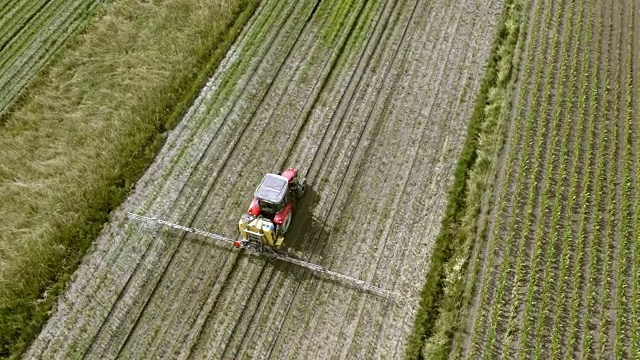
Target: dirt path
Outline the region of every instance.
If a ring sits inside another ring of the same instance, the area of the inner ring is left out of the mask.
[[[0,8],[0,115],[4,112],[17,98],[23,90],[39,71],[51,58],[55,52],[76,29],[84,24],[92,12],[101,2],[100,0],[33,0],[27,1],[7,0]]]
[[[502,1],[299,1],[271,0],[263,3],[243,34],[165,144],[163,149],[96,243],[47,325],[27,353],[27,358],[134,358],[142,355],[154,358],[397,358],[402,355],[429,259],[471,109],[501,11]],[[242,255],[193,236],[147,228],[123,219],[127,211],[159,217],[234,237],[238,215],[245,211],[252,192],[263,173],[285,166],[297,166],[313,186],[304,200],[308,207],[296,215],[289,242],[297,255],[337,271],[365,279],[414,299],[407,307],[400,307],[342,284],[326,281],[295,267]]]

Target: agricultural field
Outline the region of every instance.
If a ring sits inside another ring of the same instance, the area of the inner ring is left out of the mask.
[[[6,0],[0,6],[0,114],[4,113],[34,78],[38,72],[52,57],[58,49],[74,31],[85,24],[95,8],[100,4],[101,0],[36,0],[32,1]]]
[[[603,1],[581,0],[538,0],[526,3],[519,59],[519,71],[510,96],[510,106],[505,107],[502,116],[507,123],[504,146],[498,155],[483,206],[465,280],[462,322],[453,339],[450,359],[637,359],[640,355],[640,199],[638,193],[640,162],[638,132],[640,124],[640,3],[632,0]]]
[[[277,359],[320,358],[402,358],[417,310],[418,299],[440,224],[470,116],[504,8],[502,0],[406,1],[327,0],[323,1],[263,0],[246,27],[175,128],[169,134],[163,147],[125,202],[114,213],[61,297],[49,321],[25,354],[25,358],[270,358]],[[404,295],[409,301],[399,304],[311,274],[302,268],[245,255],[196,236],[142,225],[125,219],[128,211],[236,237],[236,225],[263,174],[288,166],[297,166],[310,183],[302,210],[295,215],[289,240],[293,254],[330,269],[362,279]]]

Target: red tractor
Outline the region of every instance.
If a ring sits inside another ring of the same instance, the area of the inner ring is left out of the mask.
[[[267,173],[254,193],[254,197],[248,210],[241,218],[239,222],[239,231],[245,241],[278,249],[284,245],[284,237],[289,228],[293,214],[294,204],[303,196],[306,186],[306,180],[298,176],[298,170],[294,168],[289,168],[276,174]]]

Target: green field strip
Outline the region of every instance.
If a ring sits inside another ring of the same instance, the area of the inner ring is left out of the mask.
[[[620,112],[620,84],[619,80],[621,68],[620,61],[622,34],[615,31],[615,27],[611,26],[609,30],[615,47],[609,53],[612,57],[607,57],[607,62],[615,66],[611,75],[611,83],[607,84],[612,88],[611,113],[606,119],[612,124],[613,128],[610,141],[615,146],[609,151],[608,166],[608,187],[604,189],[607,193],[606,222],[603,237],[604,256],[600,273],[602,286],[600,293],[599,321],[597,332],[596,355],[599,359],[608,356],[613,344],[613,340],[609,334],[614,325],[614,321],[608,314],[612,299],[612,290],[615,280],[612,278],[616,247],[615,243],[618,226],[616,217],[617,213],[616,200],[619,196],[620,189],[616,183],[618,164],[618,159],[622,154],[618,153],[622,145],[621,128],[618,119]],[[616,24],[614,17],[621,15],[611,10],[611,24]]]
[[[562,344],[562,339],[566,334],[566,326],[568,322],[561,317],[570,311],[568,307],[567,290],[576,285],[569,277],[572,265],[577,270],[582,255],[581,251],[584,243],[584,233],[587,222],[588,210],[591,203],[590,190],[589,186],[595,173],[593,169],[595,160],[593,155],[594,147],[598,147],[598,140],[602,141],[601,133],[597,124],[602,124],[597,119],[595,110],[597,98],[597,84],[594,80],[596,76],[598,63],[594,61],[592,67],[587,73],[592,74],[590,94],[580,94],[591,97],[588,102],[589,128],[587,138],[587,147],[582,160],[576,158],[573,169],[579,171],[574,171],[571,177],[569,201],[569,205],[570,217],[578,216],[578,231],[576,235],[570,226],[566,226],[564,230],[562,253],[560,259],[560,269],[559,282],[555,297],[554,313],[551,332],[550,358],[559,358]],[[576,253],[580,257],[573,262],[570,261],[571,254]],[[600,49],[595,47],[594,58],[600,54]],[[588,182],[580,189],[578,185],[581,180]],[[591,43],[589,38],[586,43]]]
[[[631,354],[626,351],[629,344],[631,332],[635,330],[630,328],[628,315],[632,312],[628,291],[633,286],[627,282],[633,277],[628,262],[632,249],[629,243],[633,240],[632,220],[634,215],[629,201],[638,201],[634,198],[635,193],[632,189],[632,181],[631,170],[633,159],[631,131],[633,127],[632,118],[632,102],[633,40],[633,17],[634,9],[631,5],[625,9],[621,7],[620,16],[626,15],[621,24],[627,25],[621,37],[625,40],[623,68],[619,82],[624,84],[624,96],[621,100],[621,111],[619,118],[623,123],[622,130],[623,138],[622,143],[623,147],[621,159],[622,165],[621,179],[617,179],[622,185],[621,199],[619,205],[619,214],[620,224],[618,248],[619,252],[616,272],[615,321],[615,333],[613,337],[613,354],[616,359],[630,358]]]
[[[515,134],[512,138],[513,142],[509,152],[506,156],[506,173],[507,178],[503,182],[503,187],[499,201],[500,210],[496,212],[496,219],[491,236],[491,242],[488,253],[489,257],[484,265],[486,273],[480,285],[478,312],[475,318],[470,337],[471,350],[468,357],[473,358],[477,357],[476,352],[481,349],[481,343],[477,339],[480,329],[486,328],[480,326],[485,315],[484,304],[488,302],[487,297],[488,282],[492,279],[490,275],[494,270],[493,262],[500,237],[500,232],[502,225],[502,219],[508,216],[504,213],[506,209],[507,188],[511,182],[510,177],[517,172],[510,170],[515,163],[517,157],[519,160],[518,167],[522,169],[524,158],[519,158],[515,154],[525,150],[524,146],[529,143],[533,130],[533,122],[520,121],[517,115],[514,121],[515,125]],[[542,49],[540,53],[544,54],[546,49],[546,38],[543,38],[538,46],[534,41],[529,41],[528,56],[528,61],[525,62],[525,77],[522,81],[523,84],[527,83],[530,75],[530,64],[536,64],[533,60],[535,55],[534,48]],[[535,14],[535,24],[538,25],[541,18],[540,11],[545,8],[544,18],[545,26],[548,26],[550,22],[551,7],[543,7],[544,2],[540,1]],[[539,86],[542,72],[542,66],[536,66],[534,75],[532,79],[533,83],[532,88],[537,90]],[[525,86],[521,84],[520,104],[516,111],[524,112],[526,99],[525,95]],[[512,179],[515,184],[522,182],[523,172],[518,172],[517,179]],[[532,102],[535,102],[537,97],[537,91],[528,92],[533,98]],[[511,207],[517,206],[517,200],[518,196],[513,195],[509,197],[515,202]],[[524,134],[519,130],[520,123],[525,123],[526,126]],[[519,150],[516,145],[518,142],[523,145]],[[503,245],[506,250],[509,246]],[[518,140],[522,135],[524,139]]]
[[[477,237],[480,241],[476,241],[474,245],[468,244],[474,247],[473,252],[469,264],[473,265],[469,276],[465,281],[466,283],[462,295],[463,299],[462,304],[472,304],[472,299],[473,293],[481,267],[481,263],[480,256],[482,248],[489,247],[489,236],[486,236],[486,227],[481,234]],[[502,215],[506,203],[505,196],[507,187],[510,182],[508,178],[512,175],[511,167],[513,166],[515,160],[514,156],[508,156],[511,151],[516,147],[518,136],[515,135],[511,137],[511,142],[507,144],[509,151],[505,153],[506,160],[504,171],[505,177],[499,190],[501,200],[494,204],[500,208],[495,212]],[[520,46],[531,33],[526,30],[521,30],[518,36],[516,53],[519,60],[524,57],[525,51],[529,54],[529,60],[525,65],[523,78],[528,79],[530,75],[530,70],[531,60],[533,56],[532,47],[533,41],[529,41],[529,48],[526,50],[524,46]],[[528,1],[526,6],[531,8],[524,12],[528,14],[534,14],[531,16],[523,16],[522,29],[528,29],[530,17],[535,18],[531,22],[532,26],[540,18],[539,13],[543,6],[533,7],[534,2]],[[462,355],[462,349],[463,339],[456,339],[452,348],[450,357],[454,359],[459,359]],[[492,165],[493,169],[487,172],[487,178],[498,178],[498,166]],[[497,115],[501,122],[505,121],[508,116],[509,111],[505,108]],[[521,122],[514,120],[512,130],[514,134],[519,134]],[[524,86],[520,86],[521,93],[517,100],[521,107],[524,97]],[[494,157],[498,158],[499,147],[497,145],[493,153]],[[480,139],[479,149],[488,146]],[[489,214],[485,214],[485,224],[488,223]],[[503,218],[498,214],[496,224]],[[499,128],[504,127],[504,123],[495,125]],[[519,69],[514,61],[513,69]],[[494,240],[498,237],[493,236]],[[539,5],[543,2],[537,2]],[[533,13],[534,8],[537,11]]]
[[[40,9],[53,0],[35,0],[26,2],[17,0],[10,0],[5,2],[0,11],[0,51],[4,50],[5,47],[10,40],[28,24],[31,19],[39,13]]]
[[[35,75],[39,69],[47,63],[54,53],[79,26],[81,26],[101,1],[97,0],[85,0],[57,1],[53,0],[45,4],[43,8],[30,8],[29,11],[37,11],[35,16],[29,18],[29,23],[22,26],[19,32],[13,35],[3,47],[3,51],[0,55],[0,69],[4,69],[0,78],[0,112],[4,112],[8,107],[18,96],[22,90]]]
[[[58,73],[55,73],[51,76],[56,77],[57,75],[59,79],[60,75],[59,72],[63,72],[66,70],[60,68],[64,68],[64,67],[66,63],[62,63],[64,64],[58,64],[53,68],[57,69]],[[175,70],[176,70],[176,76],[179,75],[184,77],[184,67],[181,69],[179,65]],[[80,49],[76,49],[75,48],[74,46],[74,51],[77,50],[79,50],[81,53],[83,49],[86,50],[87,48],[87,46],[82,45],[87,43],[82,42],[81,46],[80,44]],[[206,25],[209,26],[205,29],[201,29],[204,30],[202,31],[207,30],[209,34],[213,31],[210,31],[213,26],[214,29],[212,30],[217,30],[215,29],[216,25],[212,26]],[[194,77],[195,77],[195,74],[196,70],[200,71],[202,70],[199,70],[194,67],[194,68],[190,69],[192,68],[188,69],[191,70]],[[95,34],[96,32],[100,33],[100,30],[97,30],[93,28],[92,29],[90,33],[91,34]],[[185,89],[187,88],[181,88],[181,90],[183,90],[187,92],[188,93],[196,90]],[[91,38],[89,37],[86,39],[83,36],[83,41],[86,40],[89,42],[89,45],[91,42]],[[88,66],[84,66],[85,64],[84,62],[83,65],[80,67],[82,68],[86,71],[87,67],[91,67],[90,65]],[[183,31],[184,27],[183,28],[176,31],[179,33],[184,34],[185,31]],[[119,4],[121,10],[124,6],[126,8],[126,5],[130,5],[128,4]],[[67,336],[63,333],[65,332],[60,332],[59,335],[61,337],[65,337]],[[49,86],[51,87],[47,88],[47,85],[41,85],[46,88],[44,91],[51,89],[49,88],[55,86]],[[215,45],[216,41],[208,39],[207,41],[215,44],[212,45]],[[171,95],[162,94],[160,97],[170,97]],[[89,179],[87,179],[87,182],[91,182],[89,181],[95,177],[89,177]],[[71,254],[75,257],[77,255],[77,256],[81,256],[81,254]],[[66,55],[62,58],[68,60],[68,56]],[[92,176],[96,175],[96,177],[100,177],[93,172],[91,175]],[[79,297],[78,296],[79,300],[84,300],[84,297]],[[228,27],[224,24],[222,24],[222,27],[224,28]],[[126,9],[128,10],[135,10],[130,7]],[[115,169],[113,171],[117,173],[118,173],[119,170]],[[210,9],[206,9],[206,12],[207,10],[210,14]],[[72,221],[76,221],[76,219],[69,219]],[[97,306],[98,305],[94,300],[94,304]],[[63,313],[62,318],[63,318],[67,315],[65,315]],[[74,329],[73,328],[73,332],[75,332],[78,330]],[[223,15],[225,14],[224,11],[220,14]],[[223,34],[219,36],[226,36],[226,34]],[[84,117],[80,120],[85,121]],[[39,94],[40,98],[42,97],[42,94]],[[51,329],[53,328],[49,326],[47,328]],[[100,277],[97,277],[96,280],[100,279]],[[100,23],[104,24],[104,20]],[[191,29],[194,27],[190,27],[187,29]],[[178,48],[174,50],[180,50],[180,48]],[[189,60],[188,62],[187,60],[187,64],[190,64]],[[76,78],[74,75],[73,79],[75,80]],[[170,110],[172,109],[166,108],[166,110]],[[74,173],[73,169],[70,173]],[[100,181],[100,185],[103,185],[102,181],[101,183]],[[55,244],[51,246],[59,246]],[[127,245],[127,247],[131,248],[131,246]],[[119,29],[119,25],[120,24],[116,25]],[[77,54],[78,53],[72,52],[73,54]],[[204,54],[207,55],[214,55],[212,54]],[[215,55],[212,59],[212,62],[215,57]],[[161,99],[157,101],[164,101]],[[158,129],[160,133],[162,130]],[[92,237],[89,235],[87,235],[87,237]],[[72,259],[70,259],[70,261],[75,261]],[[170,55],[176,55],[174,54],[167,54]],[[167,104],[167,106],[171,105],[172,104]],[[233,21],[232,23],[229,25],[233,25]],[[191,31],[192,34],[195,31]],[[193,50],[192,46],[190,49],[192,50]],[[197,56],[201,56],[203,54],[201,54]],[[65,85],[68,85],[68,83],[65,83]],[[77,95],[77,93],[75,94],[71,94],[73,95]],[[131,115],[135,117],[137,115]],[[31,121],[30,121],[26,123],[31,123]],[[66,209],[62,209],[63,212]],[[65,246],[66,244],[64,245],[59,245],[61,246]],[[115,268],[120,268],[120,266],[119,266]],[[189,49],[188,49],[184,51],[188,51]],[[154,64],[152,65],[158,65],[156,64],[158,63]],[[171,18],[173,18],[173,13],[172,16]],[[102,47],[103,50],[105,47]],[[82,74],[77,74],[80,75],[84,75]],[[90,97],[91,97],[91,95],[87,96]],[[136,120],[139,120],[137,117]],[[117,197],[115,194],[114,197]],[[64,275],[68,275],[66,274],[61,274]],[[73,111],[75,110],[71,110],[69,111]],[[88,205],[89,207],[92,205]],[[57,239],[53,239],[51,240],[55,240]],[[70,319],[72,315],[70,315]],[[108,112],[108,109],[104,109],[107,110]],[[81,201],[83,200],[78,199]],[[54,272],[57,271],[56,269]],[[135,7],[135,6],[136,5],[132,6]],[[213,52],[213,50],[210,51]],[[171,59],[171,57],[168,58]],[[201,64],[200,62],[199,66]],[[203,66],[202,66],[203,68],[205,67]],[[180,73],[180,70],[182,72]],[[189,87],[188,84],[187,87]],[[156,100],[155,97],[154,100]],[[153,115],[149,116],[152,117],[152,116]],[[149,151],[151,151],[150,148]],[[138,161],[138,159],[135,160]],[[140,160],[141,162],[143,161],[141,160]],[[65,204],[64,204],[65,206],[67,205]],[[107,297],[108,298],[112,296]],[[66,303],[69,304],[69,302]],[[116,42],[118,41],[113,41]],[[225,49],[220,49],[223,50]],[[196,55],[198,54],[193,54]],[[157,75],[160,76],[162,75]],[[54,107],[56,106],[51,106]],[[147,119],[150,120],[152,119]],[[162,121],[161,119],[160,122]],[[126,144],[129,145],[131,144]],[[140,155],[142,154],[137,154]],[[102,169],[97,169],[100,170]],[[87,195],[90,196],[92,195]],[[95,200],[98,201],[100,200]],[[106,214],[106,209],[105,212]],[[95,220],[98,221],[100,220]],[[120,265],[122,264],[117,264]],[[52,325],[55,326],[57,325]],[[54,337],[56,336],[51,336]],[[116,6],[115,4],[114,6]],[[215,33],[214,35],[216,35]],[[170,36],[169,38],[171,38]],[[229,41],[231,41],[230,39]],[[105,46],[107,47],[109,46]],[[174,49],[173,47],[172,49]],[[133,50],[135,50],[134,48]],[[65,54],[67,54],[66,52]],[[213,67],[212,65],[211,67]],[[65,68],[67,69],[69,68]],[[171,76],[173,76],[172,74]],[[156,80],[155,78],[154,80]],[[54,90],[53,92],[55,92]],[[167,101],[169,101],[168,99]],[[178,101],[177,99],[176,101]],[[133,102],[135,102],[134,100]],[[58,112],[60,112],[59,110]],[[128,113],[127,115],[129,115]],[[142,121],[141,119],[140,121]],[[63,123],[62,125],[64,125]],[[13,127],[15,127],[14,125]],[[133,161],[132,159],[131,161]],[[110,164],[109,162],[108,164]],[[87,175],[89,175],[88,173]],[[56,180],[58,180],[57,178]],[[60,205],[62,205],[61,203]],[[36,245],[38,245],[37,243]],[[51,332],[50,334],[52,334]],[[188,33],[188,30],[187,31]],[[103,33],[104,35],[104,32]],[[183,47],[184,49],[184,46]],[[206,64],[206,61],[205,62]],[[46,95],[45,96],[46,98]],[[186,95],[185,96],[186,98]],[[185,100],[186,102],[186,99]],[[84,140],[84,137],[83,138]],[[107,187],[108,189],[108,186]],[[116,283],[117,285],[117,282]],[[64,299],[63,300],[64,302]]]
[[[509,355],[512,337],[517,336],[516,327],[518,311],[523,311],[525,317],[530,316],[529,310],[531,309],[534,280],[538,278],[538,264],[543,248],[548,249],[549,245],[542,247],[542,235],[548,224],[539,218],[535,233],[533,255],[531,262],[531,273],[528,277],[527,294],[526,299],[521,299],[518,292],[522,285],[519,280],[514,287],[514,293],[509,312],[510,316],[506,331],[509,339],[503,343],[501,358],[506,359]],[[575,65],[575,53],[578,41],[574,41],[572,46],[568,46],[572,30],[574,1],[571,1],[569,11],[571,17],[564,32],[562,56],[562,62],[559,75],[559,86],[557,90],[557,98],[552,112],[553,116],[553,124],[550,129],[555,129],[558,123],[563,94],[565,101],[572,98],[572,92],[573,76],[569,81],[569,95],[562,89],[565,82],[566,67],[570,61],[568,57],[570,47],[573,55],[571,62]],[[549,210],[548,199],[551,195],[550,190],[553,170],[556,157],[553,152],[557,146],[558,136],[551,136],[552,142],[546,157],[543,184],[542,197],[540,208],[540,216],[545,217]],[[564,179],[564,158],[566,154],[566,142],[570,121],[563,121],[560,152],[561,156],[559,163],[561,168],[557,176]],[[527,277],[521,273],[522,262],[519,257],[516,273],[517,278]],[[554,206],[555,213],[557,213],[557,205],[559,197],[557,197]],[[580,32],[580,21],[578,21],[578,35]],[[522,233],[523,243],[526,241]],[[520,306],[524,306],[522,310],[518,310]],[[561,180],[556,187],[560,186]],[[551,225],[552,230],[555,225]],[[524,305],[519,304],[524,301]]]
[[[588,171],[592,173],[588,178],[588,183],[594,185],[585,187],[582,197],[586,199],[579,222],[579,230],[574,251],[577,255],[576,259],[572,266],[571,278],[573,282],[568,286],[571,290],[571,294],[568,300],[568,318],[565,323],[569,326],[562,335],[557,327],[553,329],[555,337],[561,336],[566,350],[564,357],[571,357],[572,350],[577,345],[575,332],[579,319],[578,315],[581,304],[583,287],[588,285],[584,283],[589,281],[581,272],[584,266],[585,250],[585,243],[590,236],[589,230],[593,225],[594,219],[597,215],[595,210],[598,204],[599,193],[595,195],[593,201],[585,193],[591,194],[601,185],[600,176],[603,169],[603,157],[596,155],[594,159],[587,159],[590,165]],[[596,6],[591,2],[585,7],[590,9],[588,18],[582,20],[587,22],[588,34],[584,34],[585,40],[581,43],[590,44],[591,25],[593,21],[594,11]],[[589,111],[592,117],[600,120],[602,108],[591,102]],[[597,145],[596,154],[603,154],[605,142],[602,133],[602,129],[598,130],[599,137]],[[602,77],[601,71],[593,74],[595,78]],[[587,94],[581,93],[577,96],[583,100]],[[583,67],[579,72],[583,73],[588,70]],[[571,214],[564,214],[559,216],[571,217]],[[580,111],[580,119],[585,111]],[[561,192],[562,188],[558,187],[557,192]],[[595,166],[591,165],[592,161],[596,162]],[[578,69],[571,70],[576,74]],[[594,171],[590,171],[592,167],[596,167]],[[546,278],[547,284],[550,279]],[[587,12],[583,8],[583,13]],[[590,122],[595,121],[590,118]],[[572,155],[577,157],[577,153]],[[571,189],[570,184],[567,188]]]
[[[520,174],[516,188],[515,198],[524,201],[524,211],[520,215],[512,213],[509,228],[505,242],[505,248],[507,252],[502,259],[500,274],[495,294],[491,299],[492,309],[489,319],[489,330],[486,341],[482,344],[487,349],[492,349],[496,335],[496,331],[499,321],[500,309],[503,304],[503,297],[505,290],[506,281],[511,269],[511,257],[509,251],[513,249],[514,245],[520,246],[516,239],[518,230],[523,231],[528,231],[530,226],[529,222],[533,211],[533,198],[535,194],[536,183],[533,178],[538,174],[542,158],[547,124],[539,123],[536,130],[535,138],[530,142],[524,142],[535,149],[528,147],[521,157]],[[549,101],[550,94],[552,66],[547,66],[544,77],[542,97],[537,91],[531,109],[543,108],[538,115],[535,111],[529,111],[526,118],[525,123],[535,123],[534,119],[535,115],[545,116]],[[547,60],[556,57],[557,45],[557,32],[551,36],[551,42],[548,53],[543,57]],[[564,6],[565,2],[563,0],[560,4],[556,3],[558,7],[562,6],[562,12],[555,8],[555,16],[552,24],[559,25],[565,11]],[[491,351],[485,351],[483,359],[487,359],[492,355]],[[523,208],[516,203],[515,211]],[[539,64],[540,68],[544,67],[544,59]],[[528,177],[529,171],[533,174],[532,178]],[[520,237],[520,242],[524,241],[524,238]]]

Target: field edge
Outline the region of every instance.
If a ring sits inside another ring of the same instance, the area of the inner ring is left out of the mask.
[[[487,178],[492,168],[495,156],[501,147],[504,139],[504,130],[499,118],[509,104],[508,90],[517,73],[517,45],[521,40],[524,0],[505,0],[505,6],[493,46],[468,127],[465,142],[454,173],[454,182],[448,196],[447,206],[441,224],[441,231],[437,237],[430,266],[420,298],[420,305],[405,352],[405,358],[409,360],[427,359],[444,359],[448,357],[453,338],[457,330],[460,315],[465,306],[461,301],[465,283],[464,277],[476,232],[477,217],[480,213],[482,195],[487,188]]]

